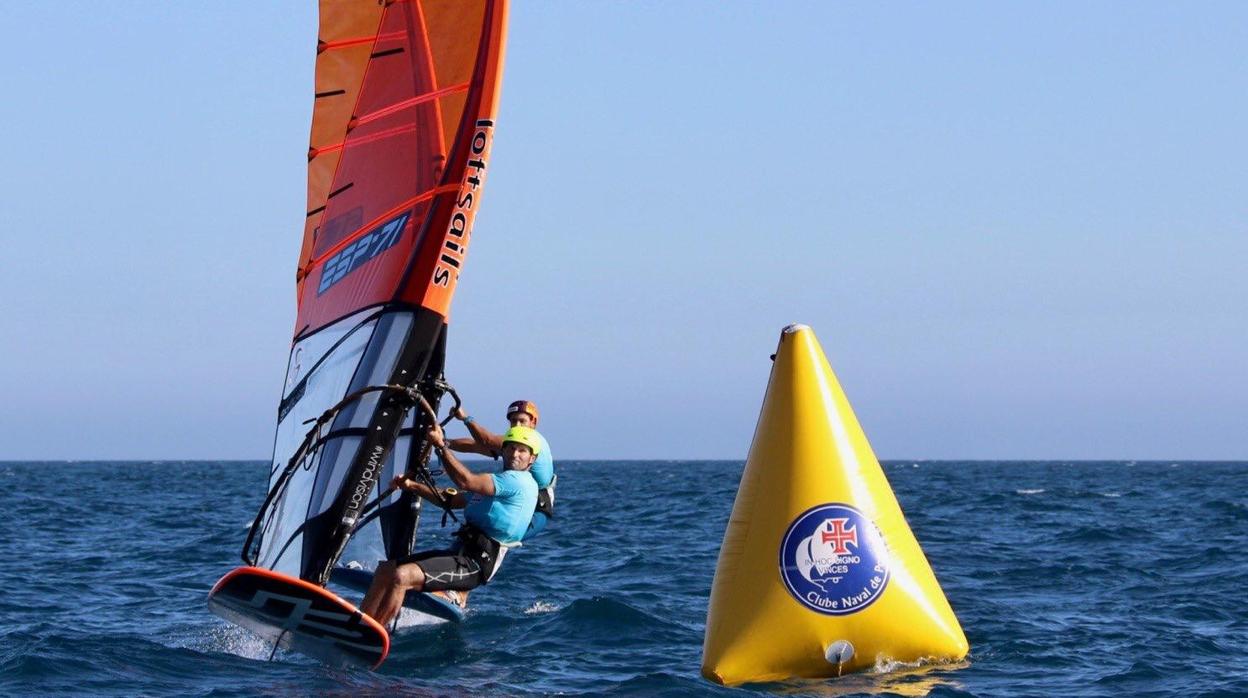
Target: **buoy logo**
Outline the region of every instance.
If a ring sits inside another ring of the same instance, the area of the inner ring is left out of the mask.
[[[883,592],[890,578],[889,557],[883,539],[872,522],[855,508],[845,504],[830,503],[811,508],[797,517],[787,529],[780,547],[780,572],[786,588],[801,603],[812,610],[826,615],[846,615],[859,611],[873,603]]]

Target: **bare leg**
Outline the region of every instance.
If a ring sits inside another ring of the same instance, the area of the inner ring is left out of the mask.
[[[420,590],[424,586],[425,576],[419,565],[413,563],[397,566],[392,562],[387,561],[379,565],[370,588],[361,605],[361,610],[385,626],[400,612],[407,590]]]
[[[369,588],[359,608],[362,612],[372,617],[376,617],[377,610],[382,596],[391,583],[396,567],[394,563],[389,561],[384,561],[378,564]]]

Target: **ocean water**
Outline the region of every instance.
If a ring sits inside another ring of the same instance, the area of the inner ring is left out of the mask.
[[[889,667],[832,681],[798,681],[725,690],[698,676],[706,605],[719,546],[742,467],[740,462],[560,462],[559,517],[545,534],[510,556],[496,580],[474,594],[467,623],[410,629],[396,637],[390,657],[378,672],[332,670],[296,655],[280,654],[270,663],[268,647],[206,611],[205,594],[221,575],[236,566],[246,528],[263,494],[266,464],[252,462],[0,463],[0,552],[0,695],[408,695],[508,694],[730,695],[734,694],[995,696],[1248,695],[1248,464],[1160,462],[889,462],[884,469],[971,643],[970,657],[957,667]],[[436,525],[425,524],[427,541],[441,536]]]

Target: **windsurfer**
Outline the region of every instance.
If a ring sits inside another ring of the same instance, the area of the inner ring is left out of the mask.
[[[384,626],[397,614],[408,591],[428,591],[465,592],[489,581],[497,571],[509,547],[518,545],[528,529],[537,500],[537,485],[527,473],[541,450],[540,436],[530,427],[514,426],[501,437],[502,474],[472,473],[448,450],[442,429],[436,425],[428,431],[428,439],[438,453],[448,475],[462,491],[447,490],[441,493],[404,476],[395,477],[393,484],[439,504],[444,495],[453,508],[464,508],[465,524],[456,534],[458,542],[449,549],[425,551],[380,563],[360,609]]]
[[[539,496],[535,514],[524,537],[529,538],[542,531],[553,516],[556,478],[550,447],[544,436],[537,432],[540,443],[540,451],[530,470],[539,488]],[[449,449],[459,452],[479,454],[498,459],[502,444],[502,437],[493,433],[478,423],[461,407],[456,409],[454,416],[462,421],[472,437],[453,439],[448,442]],[[521,426],[536,429],[539,418],[539,411],[533,402],[526,400],[516,400],[507,407],[506,417],[511,427]]]

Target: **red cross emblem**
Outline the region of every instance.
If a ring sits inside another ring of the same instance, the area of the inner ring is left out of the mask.
[[[845,544],[851,542],[856,546],[859,544],[856,529],[845,530],[845,525],[850,521],[846,518],[828,520],[826,524],[832,530],[820,530],[822,543],[834,543],[834,554],[841,555],[850,553]]]

